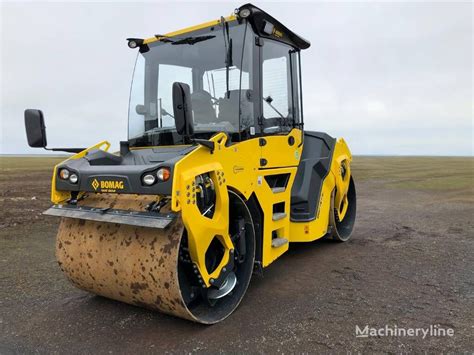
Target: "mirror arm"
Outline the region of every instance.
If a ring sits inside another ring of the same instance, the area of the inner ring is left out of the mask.
[[[79,153],[86,149],[87,148],[48,148],[44,147],[45,150],[54,151],[59,151],[71,153]]]
[[[212,155],[215,148],[215,142],[203,139],[194,139],[193,141],[196,143],[201,145],[209,149]]]

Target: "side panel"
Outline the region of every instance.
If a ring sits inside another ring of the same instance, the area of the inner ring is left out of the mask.
[[[320,197],[318,201],[318,211],[315,219],[305,222],[300,222],[290,221],[290,242],[306,242],[313,241],[322,237],[328,232],[331,195],[335,185],[335,179],[331,171],[324,180],[321,191]]]
[[[176,163],[173,183],[172,210],[176,212],[181,212],[183,221],[190,235],[190,250],[193,260],[200,260],[201,265],[205,253],[214,235],[219,235],[227,249],[233,248],[228,233],[228,209],[226,195],[229,188],[239,193],[247,200],[254,192],[263,211],[263,257],[262,263],[265,267],[285,252],[288,248],[288,243],[277,246],[272,246],[272,238],[278,237],[289,240],[290,228],[289,220],[290,206],[290,192],[296,173],[296,167],[299,162],[301,147],[298,147],[301,131],[294,130],[285,136],[265,136],[266,145],[262,147],[259,138],[252,139],[229,146],[226,145],[227,137],[223,134],[218,134],[212,138],[216,145],[213,154],[206,147],[199,147]],[[219,199],[214,217],[210,219],[201,215],[195,203],[193,187],[193,182],[196,176],[205,172],[209,172],[216,188]],[[266,177],[271,176],[285,176],[284,182],[285,188],[274,189],[268,182]],[[262,153],[267,157],[269,167],[259,169]],[[275,213],[282,218],[275,219]],[[208,276],[202,269],[201,274]],[[287,144],[289,140],[293,141],[291,145]]]
[[[260,164],[260,168],[264,169],[282,167],[296,166],[299,164],[303,149],[303,145],[301,145],[301,131],[298,129],[294,129],[287,135],[283,135],[265,136],[260,139],[262,164]]]
[[[288,250],[289,242],[275,248],[272,244],[274,238],[290,239],[290,221],[289,217],[290,211],[290,192],[296,173],[296,167],[290,167],[288,168],[280,168],[260,170],[259,172],[256,193],[264,214],[263,223],[263,245],[262,250],[263,252],[262,265],[267,266]],[[274,192],[267,182],[267,177],[284,174],[288,174],[288,181],[285,189],[280,192]],[[285,217],[274,221],[274,213],[283,213]]]
[[[340,206],[348,206],[342,202],[346,197],[350,179],[350,164],[352,160],[352,155],[344,139],[339,138],[335,145],[330,168],[328,175],[324,179],[322,185],[321,193],[319,197],[314,197],[318,202],[318,209],[314,220],[303,222],[290,221],[290,242],[306,242],[313,241],[322,237],[329,232],[330,220],[330,210],[332,194],[336,188],[335,202],[334,206],[339,209],[340,215],[343,215],[340,210]],[[344,163],[346,167],[346,171],[343,178],[341,167]]]
[[[292,186],[291,209],[291,220],[295,222],[308,222],[315,219],[317,214],[319,214],[319,204],[318,202],[323,191],[323,183],[330,171],[336,140],[325,133],[317,132],[305,132],[304,139],[304,146],[301,160],[299,164],[294,186]]]

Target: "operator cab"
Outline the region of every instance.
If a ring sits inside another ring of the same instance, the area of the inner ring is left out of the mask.
[[[207,139],[219,132],[227,133],[232,143],[263,135],[286,134],[293,128],[302,127],[303,122],[301,97],[300,50],[309,47],[310,43],[296,35],[275,19],[255,6],[248,4],[236,10],[235,15],[180,31],[147,39],[129,39],[129,46],[139,48],[134,71],[130,96],[128,138],[130,146],[154,146],[187,144],[185,137],[177,132],[173,109],[173,84],[178,82],[189,85],[194,129],[193,138]]]

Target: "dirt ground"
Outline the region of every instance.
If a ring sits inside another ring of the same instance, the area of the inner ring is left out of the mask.
[[[225,321],[213,326],[204,326],[88,294],[73,287],[60,272],[54,257],[54,242],[58,220],[40,214],[48,207],[51,167],[57,158],[0,158],[0,354],[21,353],[120,353],[169,352],[178,353],[201,352],[317,353],[366,352],[474,352],[474,158],[399,158],[355,157],[354,168],[358,198],[358,216],[353,238],[347,243],[339,244],[324,240],[312,243],[291,245],[289,252],[266,269],[263,277],[254,276],[246,296],[236,312]],[[427,328],[431,325],[454,330],[454,336],[369,337],[357,338],[354,329],[368,327]]]

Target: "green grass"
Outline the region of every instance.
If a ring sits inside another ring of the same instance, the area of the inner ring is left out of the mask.
[[[352,166],[354,176],[357,181],[372,181],[382,183],[388,187],[407,189],[442,190],[461,190],[466,189],[472,194],[474,187],[474,158],[470,157],[369,157],[355,156]],[[43,171],[49,173],[56,164],[66,159],[66,157],[0,157],[0,178],[13,174]]]
[[[456,190],[467,189],[471,191],[474,189],[474,158],[470,157],[365,157],[355,156],[353,163],[353,173],[355,178],[360,181],[365,181],[369,180],[380,181],[389,187],[411,189],[438,190]]]
[[[62,161],[68,157],[43,157],[45,156],[37,157],[30,156],[24,157],[6,157],[2,156],[4,157],[0,157],[0,168],[2,173],[15,172],[19,170],[43,170],[52,169],[57,164]]]

